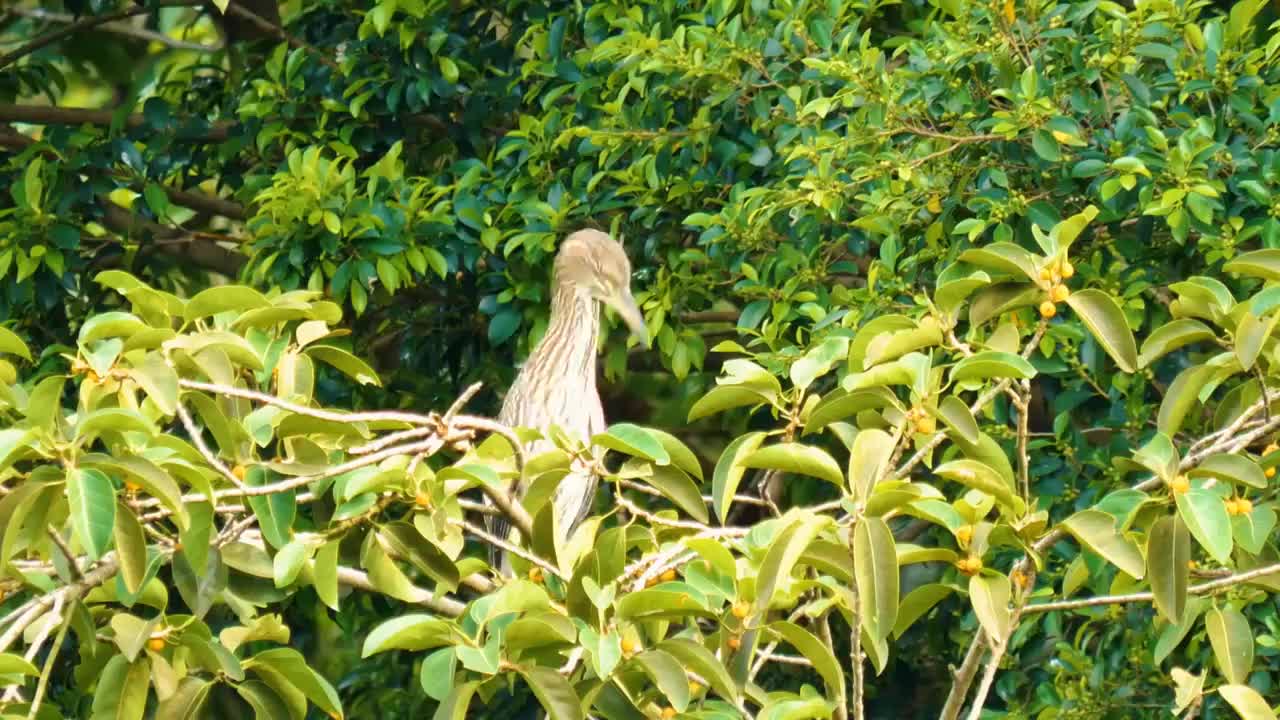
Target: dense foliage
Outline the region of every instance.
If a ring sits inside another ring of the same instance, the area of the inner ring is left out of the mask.
[[[556,717],[862,717],[974,717],[1045,718],[1274,716],[1280,557],[1274,544],[1280,282],[1280,24],[1263,0],[1218,7],[1206,2],[857,3],[750,0],[573,3],[296,0],[285,4],[187,1],[18,0],[0,14],[0,173],[11,190],[0,206],[0,513],[2,713],[18,717],[239,717],[499,715],[536,702]],[[629,247],[654,351],[605,342],[609,429],[598,514],[558,547],[544,499],[581,447],[521,458],[509,431],[483,419],[546,324],[549,257],[567,231],[587,224],[609,230]],[[519,474],[534,488],[512,519],[528,529],[515,581],[501,582],[486,565],[479,493],[495,497]],[[484,389],[446,413],[477,379]]]

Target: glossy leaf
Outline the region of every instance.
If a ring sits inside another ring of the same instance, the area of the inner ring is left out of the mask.
[[[1212,645],[1216,666],[1230,684],[1243,684],[1247,679],[1252,669],[1254,657],[1254,639],[1247,620],[1238,610],[1228,606],[1221,608],[1211,608],[1205,615],[1205,629]]]
[[[1132,333],[1122,312],[1114,299],[1106,293],[1092,288],[1074,293],[1067,298],[1067,302],[1098,341],[1100,346],[1106,351],[1123,371],[1131,373],[1138,369],[1137,347]]]
[[[844,475],[836,461],[827,453],[820,448],[800,443],[781,443],[760,448],[744,456],[741,461],[742,466],[748,468],[776,470],[806,475],[823,479],[840,487],[844,487]]]
[[[1150,530],[1147,546],[1147,570],[1154,598],[1155,607],[1166,619],[1175,624],[1181,621],[1186,605],[1191,555],[1190,535],[1180,517],[1176,515],[1159,518]]]
[[[1194,489],[1187,492],[1176,494],[1175,498],[1178,511],[1193,537],[1218,563],[1229,564],[1233,545],[1230,521],[1222,498],[1206,490]]]
[[[1092,552],[1099,555],[1135,579],[1142,579],[1145,574],[1145,562],[1141,552],[1135,544],[1121,534],[1113,516],[1097,510],[1085,510],[1068,517],[1061,526]]]
[[[115,523],[116,500],[115,489],[110,479],[101,471],[90,468],[74,468],[67,473],[66,495],[70,506],[72,528],[76,538],[92,559],[98,560],[105,553],[111,542]]]
[[[899,602],[899,577],[898,560],[893,536],[884,520],[878,517],[863,517],[853,527],[853,548],[855,573],[863,626],[873,637],[882,639],[888,636],[896,624]]]

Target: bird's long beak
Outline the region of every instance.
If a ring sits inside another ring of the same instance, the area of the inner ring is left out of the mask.
[[[631,330],[632,334],[644,347],[649,348],[650,340],[647,328],[642,313],[629,289],[624,288],[608,301],[608,305],[618,313]]]

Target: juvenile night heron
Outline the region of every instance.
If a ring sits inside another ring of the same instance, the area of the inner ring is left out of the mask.
[[[630,290],[630,264],[622,245],[604,232],[588,229],[573,232],[563,242],[554,262],[550,316],[547,331],[532,351],[504,399],[498,421],[509,426],[534,428],[544,433],[554,424],[582,443],[606,428],[603,409],[596,387],[596,362],[599,337],[601,302],[615,310],[640,342],[647,346],[649,341],[643,317]],[[590,511],[598,480],[594,474],[576,464],[556,487],[552,500],[560,540],[566,539]],[[510,527],[504,518],[490,516],[490,531],[506,540]],[[491,548],[490,560],[508,577],[511,573],[509,558]],[[551,441],[543,439],[529,444],[524,450],[530,456],[553,448]],[[526,489],[517,484],[515,494],[518,499]]]

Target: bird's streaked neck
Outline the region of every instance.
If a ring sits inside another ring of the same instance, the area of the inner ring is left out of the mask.
[[[589,387],[594,387],[596,378],[596,359],[600,321],[600,304],[584,290],[567,283],[554,287],[548,329],[532,353],[528,362],[554,366],[562,377],[579,377],[584,379]]]

